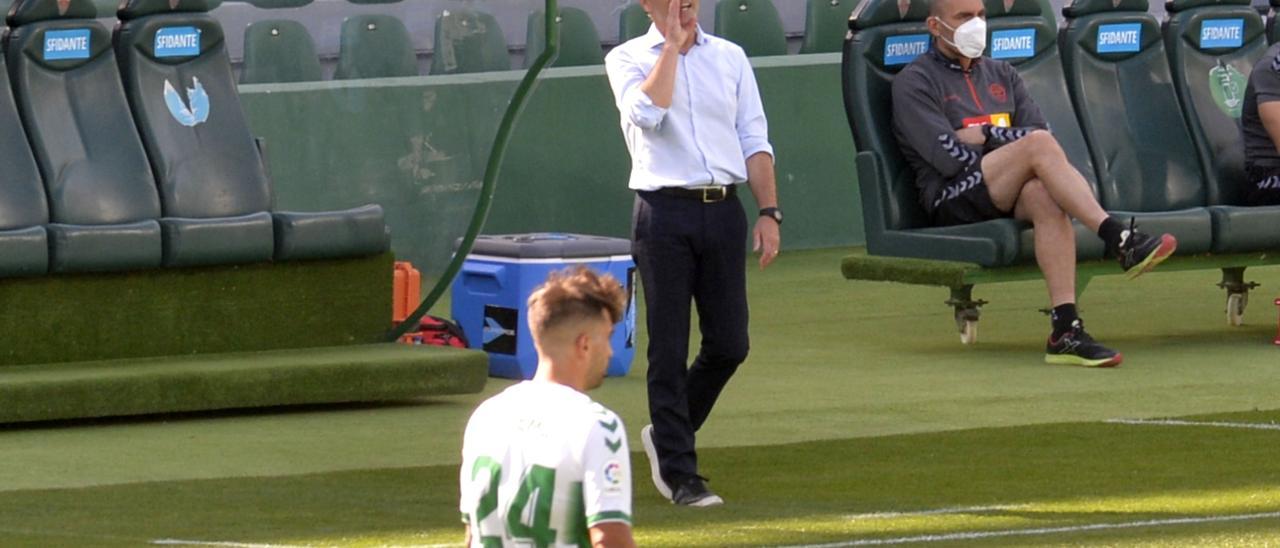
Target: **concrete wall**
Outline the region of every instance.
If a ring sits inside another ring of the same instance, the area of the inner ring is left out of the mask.
[[[255,134],[266,138],[278,207],[285,209],[333,209],[373,202],[384,205],[393,234],[393,250],[429,274],[440,273],[449,257],[452,242],[464,233],[474,207],[494,134],[521,73],[489,74],[241,86],[242,100]],[[515,131],[484,233],[563,231],[627,237],[633,196],[626,186],[630,163],[602,67],[548,69]],[[838,53],[758,59],[754,62],[777,156],[780,199],[785,212],[784,249],[861,244],[863,236],[853,163],[854,148],[841,103]],[[745,207],[754,214],[755,207],[749,198]]]

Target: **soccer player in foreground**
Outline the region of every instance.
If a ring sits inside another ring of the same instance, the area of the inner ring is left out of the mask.
[[[625,428],[616,414],[591,400],[584,392],[601,385],[612,353],[610,338],[613,327],[622,317],[626,299],[618,280],[582,266],[553,274],[529,296],[527,318],[539,359],[534,379],[516,384],[482,403],[471,417],[464,434],[460,508],[466,528],[467,546],[485,547],[510,545],[625,547],[635,546],[631,530],[631,489],[629,452]]]

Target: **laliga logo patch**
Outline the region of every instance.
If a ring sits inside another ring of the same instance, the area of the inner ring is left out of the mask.
[[[616,461],[611,460],[605,466],[603,472],[603,477],[605,481],[606,488],[611,491],[620,489],[624,480],[622,466]]]
[[[210,113],[210,103],[207,95],[197,78],[193,77],[193,88],[186,88],[190,104],[189,108],[172,84],[166,79],[164,85],[164,98],[167,106],[174,119],[184,126],[193,127],[206,121]]]

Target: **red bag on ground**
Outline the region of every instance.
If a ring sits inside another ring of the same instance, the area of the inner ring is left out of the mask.
[[[465,348],[469,346],[465,334],[460,326],[455,321],[430,315],[426,315],[420,321],[417,329],[404,335],[400,340],[407,344],[419,344]]]

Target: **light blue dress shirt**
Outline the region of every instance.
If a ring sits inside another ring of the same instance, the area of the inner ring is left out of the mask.
[[[648,33],[617,46],[606,56],[606,69],[620,114],[622,131],[633,161],[629,187],[634,190],[654,190],[665,187],[691,187],[715,184],[728,185],[747,181],[746,159],[759,152],[774,153],[767,136],[767,124],[753,70],[743,50],[732,42],[706,34],[699,26],[694,46],[679,59],[672,103],[667,109],[657,107],[640,87],[656,65],[665,38],[652,24]]]

